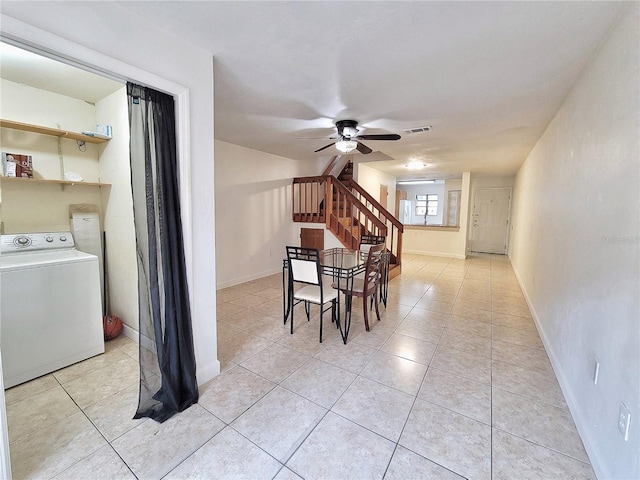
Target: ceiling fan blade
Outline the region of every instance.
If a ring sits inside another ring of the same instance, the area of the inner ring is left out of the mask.
[[[359,139],[368,140],[397,140],[401,139],[401,136],[397,134],[371,134],[369,135],[359,135],[355,138]]]
[[[294,137],[296,141],[297,140],[311,140],[328,139],[332,140],[337,139],[339,139],[339,137],[333,136],[328,136],[324,135],[326,136],[305,137]]]
[[[365,145],[359,142],[357,142],[357,150],[363,154],[367,154],[372,153],[373,150],[368,147]]]
[[[335,143],[336,142],[332,143],[331,143],[321,148],[314,151],[314,153],[316,153],[324,150],[334,145]]]

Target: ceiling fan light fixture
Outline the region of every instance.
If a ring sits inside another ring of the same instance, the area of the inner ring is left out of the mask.
[[[356,137],[358,133],[358,129],[356,127],[344,126],[342,130],[342,135],[348,138]]]
[[[349,153],[356,149],[358,144],[357,141],[351,140],[341,140],[335,143],[336,147],[336,148],[343,153]]]

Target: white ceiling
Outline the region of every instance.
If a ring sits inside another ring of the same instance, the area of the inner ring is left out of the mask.
[[[89,72],[5,43],[0,43],[0,77],[13,82],[83,100],[94,103],[123,87],[123,84]]]
[[[315,155],[313,151],[329,143],[335,119],[355,119],[370,133],[400,133],[400,141],[363,141],[376,152],[359,158],[400,178],[414,177],[445,178],[468,170],[476,174],[514,174],[537,141],[577,78],[625,6],[617,2],[321,2],[127,1],[118,4],[214,55],[215,97],[215,137],[220,140],[295,159],[327,158],[337,153],[333,146]],[[426,162],[428,168],[416,175],[403,167],[411,158]],[[417,135],[403,134],[404,129],[432,125],[433,131]],[[2,77],[7,72],[3,58]]]

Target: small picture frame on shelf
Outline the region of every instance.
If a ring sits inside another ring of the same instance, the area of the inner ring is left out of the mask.
[[[2,175],[8,177],[29,178],[33,178],[33,171],[32,156],[24,154],[6,152],[2,152]]]

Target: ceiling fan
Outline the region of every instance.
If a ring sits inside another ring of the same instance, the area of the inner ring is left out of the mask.
[[[344,153],[349,153],[356,149],[363,154],[368,154],[374,151],[359,141],[360,140],[398,140],[402,137],[397,134],[380,134],[358,135],[357,121],[351,120],[340,120],[336,122],[336,126],[338,133],[338,140],[314,151],[316,153],[326,149],[335,144],[337,149]]]

